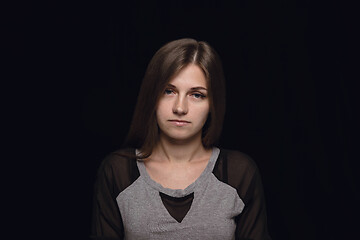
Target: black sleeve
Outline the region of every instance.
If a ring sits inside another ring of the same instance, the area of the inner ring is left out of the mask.
[[[260,175],[258,169],[255,169],[254,173],[253,173],[246,192],[242,198],[244,202],[245,206],[243,211],[236,219],[237,224],[236,233],[236,239],[266,240],[271,239],[268,233],[267,224],[267,219],[263,189]]]
[[[116,199],[120,192],[130,185],[139,175],[136,165],[136,160],[127,158],[121,155],[120,152],[114,152],[105,158],[102,162],[98,170],[97,176],[94,188],[92,223],[90,239],[103,240],[107,240],[124,239],[124,234],[123,223]]]
[[[267,223],[267,218],[263,188],[263,187],[259,171],[254,161],[247,155],[237,151],[221,150],[220,160],[217,164],[217,168],[215,174],[220,179],[236,189],[245,206],[241,214],[235,218],[236,224],[236,240],[271,240],[268,232]]]

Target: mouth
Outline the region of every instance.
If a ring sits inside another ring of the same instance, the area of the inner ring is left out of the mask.
[[[183,120],[172,119],[168,121],[173,122],[178,122],[191,123],[189,121]]]
[[[173,120],[168,120],[168,121],[177,126],[184,126],[191,123],[191,122],[185,120],[171,119]]]

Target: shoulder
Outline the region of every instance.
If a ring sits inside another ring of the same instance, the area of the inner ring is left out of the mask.
[[[135,153],[135,149],[122,149],[111,152],[107,155],[102,161],[98,170],[98,179],[102,179],[109,184],[114,186],[111,188],[117,189],[116,192],[120,192],[128,186],[132,184],[140,175],[137,167]]]
[[[241,199],[247,199],[247,194],[259,177],[259,171],[257,166],[254,160],[248,155],[240,151],[234,150],[224,149],[220,149],[220,154],[217,162],[213,172],[218,179],[223,182],[228,184],[236,189]]]
[[[108,154],[105,157],[102,161],[101,166],[105,168],[112,168],[123,167],[127,165],[132,161],[136,161],[135,154],[135,149],[128,148],[126,149],[119,149]]]
[[[257,171],[257,166],[254,160],[247,154],[237,150],[224,149],[220,148],[220,154],[223,159],[227,162],[228,168],[231,171],[238,171],[242,172],[244,171],[248,173],[251,172]]]

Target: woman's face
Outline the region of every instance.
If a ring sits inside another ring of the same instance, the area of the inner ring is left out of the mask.
[[[172,140],[183,142],[199,136],[201,140],[202,129],[207,119],[209,111],[209,102],[206,77],[200,67],[194,64],[190,64],[180,71],[175,77],[171,79],[161,97],[157,106],[156,113],[157,121],[160,131],[160,135],[168,138]]]

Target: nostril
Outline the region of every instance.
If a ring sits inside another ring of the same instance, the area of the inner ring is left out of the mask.
[[[179,97],[174,104],[173,109],[173,113],[177,114],[182,115],[186,114],[188,110],[187,109],[187,104],[186,99],[181,99],[183,98]]]
[[[181,115],[183,115],[187,113],[187,109],[186,111],[185,109],[181,107],[177,107],[173,109],[173,113]]]

